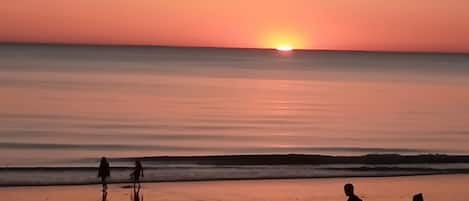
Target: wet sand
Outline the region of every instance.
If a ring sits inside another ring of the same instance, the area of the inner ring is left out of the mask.
[[[343,194],[342,189],[344,183],[351,182],[355,184],[357,192],[364,200],[397,201],[409,201],[414,193],[423,192],[427,201],[466,201],[469,196],[469,175],[439,175],[434,176],[391,177],[381,178],[346,178],[322,179],[276,180],[234,181],[188,182],[148,183],[143,184],[141,194],[144,201],[335,201],[346,200]],[[37,187],[6,187],[0,188],[1,200],[30,201],[92,201],[101,200],[101,185],[85,185],[83,186],[59,186]],[[123,188],[124,184],[109,185],[108,201],[124,201],[131,200],[131,188]]]

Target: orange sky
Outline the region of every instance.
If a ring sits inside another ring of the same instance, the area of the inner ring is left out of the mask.
[[[1,2],[0,10],[0,42],[48,42],[71,43],[164,45],[191,46],[244,47],[263,47],[271,48],[287,44],[295,48],[320,49],[388,50],[395,51],[436,51],[469,52],[469,3],[465,0],[307,0],[269,0],[97,0],[17,0]]]

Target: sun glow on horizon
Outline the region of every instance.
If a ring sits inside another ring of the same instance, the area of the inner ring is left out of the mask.
[[[304,35],[301,31],[297,30],[291,30],[286,28],[278,27],[277,30],[268,31],[263,35],[261,37],[263,42],[261,46],[277,50],[283,52],[290,52],[297,49],[305,49],[310,48],[309,42],[304,39],[309,37]],[[279,31],[281,29],[288,29],[288,30]]]
[[[293,49],[293,47],[289,45],[281,45],[277,47],[276,50],[281,51],[292,51]]]

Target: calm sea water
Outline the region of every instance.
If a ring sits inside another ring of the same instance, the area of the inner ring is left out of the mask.
[[[299,51],[285,53],[269,50],[136,47],[21,46],[2,45],[0,51],[0,166],[71,162],[103,156],[116,157],[164,155],[248,154],[261,153],[312,153],[342,155],[352,155],[372,153],[396,153],[405,154],[430,153],[469,154],[469,55],[409,54]]]

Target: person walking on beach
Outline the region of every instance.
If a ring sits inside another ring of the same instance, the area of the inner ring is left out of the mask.
[[[98,171],[98,178],[101,178],[101,182],[103,187],[103,192],[107,190],[107,182],[106,180],[109,176],[110,178],[110,166],[106,158],[104,157],[102,157],[100,163],[100,165]]]
[[[347,201],[362,201],[357,195],[356,196],[354,192],[354,188],[353,184],[349,184],[351,183],[344,185],[344,191],[346,196],[348,196],[348,197]]]
[[[413,201],[424,201],[424,198],[422,193],[420,193],[413,196]]]
[[[134,190],[137,184],[139,190],[141,186],[140,181],[140,176],[144,177],[143,168],[143,167],[140,161],[138,160],[135,161],[135,166],[133,171],[130,175],[133,182],[134,188]]]

